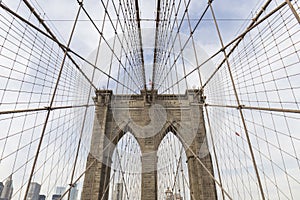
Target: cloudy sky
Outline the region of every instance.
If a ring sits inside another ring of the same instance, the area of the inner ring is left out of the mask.
[[[247,144],[246,129],[249,133],[266,197],[270,199],[297,199],[300,195],[296,188],[300,186],[299,167],[299,113],[300,92],[299,57],[299,25],[287,5],[249,33],[229,58],[238,96],[241,104],[249,107],[272,108],[278,111],[257,110],[246,110],[243,114],[245,118],[247,130],[236,107],[238,104],[226,64],[210,80],[209,78],[224,57],[221,52],[200,68],[202,82],[207,84],[204,89],[207,104],[222,106],[234,106],[230,108],[208,106],[205,111],[212,124],[206,124],[207,130],[215,139],[217,154],[225,187],[235,199],[258,199],[260,194]],[[19,199],[24,192],[41,134],[45,127],[45,135],[33,181],[43,182],[42,193],[49,195],[53,194],[57,185],[67,186],[74,161],[74,157],[80,134],[83,142],[79,154],[78,168],[75,173],[76,177],[84,171],[86,157],[89,151],[94,108],[59,109],[51,112],[48,125],[44,126],[49,105],[63,58],[63,53],[56,43],[26,25],[1,8],[0,49],[0,109],[1,113],[0,118],[0,181],[4,182],[11,172],[14,176],[14,199]],[[69,48],[87,61],[71,54],[85,76],[98,88],[112,89],[116,93],[138,93],[143,86],[139,83],[134,86],[122,68],[130,67],[124,56],[121,40],[128,39],[127,32],[123,35],[114,7],[118,8],[120,1],[109,1],[107,8],[109,15],[103,21],[105,1],[91,0],[83,2],[84,8],[96,25],[97,29],[82,10]],[[182,43],[189,40],[181,55],[180,39],[173,34],[168,34],[175,40],[173,49],[165,49],[173,57],[166,65],[162,64],[155,83],[160,92],[184,93],[187,88],[201,88],[198,73],[195,69],[221,48],[218,36],[211,12],[208,10],[193,35],[196,46],[196,60],[192,43],[189,37],[190,33],[189,24],[186,15],[179,31]],[[223,0],[212,3],[222,37],[225,45],[234,39],[245,30],[264,2],[260,0]],[[67,44],[79,6],[76,0],[63,0],[42,1],[31,0],[30,3],[62,44]],[[60,79],[52,106],[64,106],[92,104],[93,88],[87,80],[68,58]],[[139,0],[142,40],[144,52],[146,82],[152,81],[153,59],[155,36],[156,0]],[[178,12],[178,24],[184,13],[184,4],[190,2],[188,9],[191,27],[195,27],[207,4],[206,1],[184,0]],[[44,31],[37,20],[22,1],[1,0],[1,4],[6,6]],[[8,114],[3,112],[37,108],[45,110],[24,113]],[[275,0],[268,7],[262,17],[284,1]],[[168,73],[161,69],[170,69],[176,56],[180,57],[175,67]],[[98,53],[99,29],[104,34]],[[179,84],[172,84],[168,81],[181,79]],[[186,82],[182,77],[191,72]],[[297,1],[294,4],[299,14],[299,6]],[[91,63],[97,67],[94,75]],[[279,109],[290,109],[286,112],[278,112]],[[108,81],[107,73],[114,77]],[[207,138],[212,147],[211,136]],[[119,79],[119,85],[112,79]],[[171,22],[176,18],[172,13]],[[124,6],[127,1],[121,1]],[[114,54],[110,51],[113,46]]]

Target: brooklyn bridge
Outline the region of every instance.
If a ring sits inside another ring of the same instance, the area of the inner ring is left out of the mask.
[[[0,0],[0,200],[197,200],[300,199],[300,75],[300,2],[296,0],[254,0],[250,1],[230,0],[66,0],[38,1],[34,0]]]

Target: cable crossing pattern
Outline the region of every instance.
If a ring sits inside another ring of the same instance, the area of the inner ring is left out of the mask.
[[[175,130],[183,124],[170,122],[171,127],[158,145],[157,156],[157,200],[172,199],[196,200],[200,198],[192,194],[190,177],[192,173],[187,164],[192,160],[204,168],[204,173],[210,177],[216,189],[217,199],[300,199],[300,123],[300,2],[296,0],[258,0],[242,3],[237,0],[216,1],[182,0],[103,0],[93,1],[75,0],[44,2],[33,0],[0,0],[0,188],[0,199],[61,199],[80,200],[86,173],[100,159],[90,153],[97,102],[95,91],[111,91],[130,104],[137,95],[145,94],[145,102],[150,103],[158,95],[169,101],[174,96],[182,97],[189,90],[198,91],[201,95],[206,134],[202,144],[209,149],[213,167],[213,174],[204,166],[202,153],[198,154]],[[142,154],[140,142],[128,127],[121,138],[108,138],[117,141],[110,159],[110,169],[103,172],[109,175],[108,186],[101,189],[104,195],[100,199],[121,200],[142,199]],[[89,166],[87,159],[93,160]]]

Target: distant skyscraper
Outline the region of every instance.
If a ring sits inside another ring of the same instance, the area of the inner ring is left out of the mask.
[[[46,198],[46,196],[44,195],[39,195],[39,200],[45,200]]]
[[[78,193],[77,184],[74,184],[74,188],[73,186],[70,192],[70,200],[77,200]]]
[[[26,199],[29,200],[39,200],[39,195],[41,187],[41,185],[35,182],[31,182],[33,183],[30,183],[30,186],[28,194]]]
[[[60,194],[61,195],[65,192],[66,188],[64,187],[59,186],[57,187],[56,188],[56,194]]]
[[[117,183],[115,187],[114,193],[113,196],[113,200],[122,200],[123,198],[122,199],[123,195],[123,184],[121,183]]]
[[[0,198],[1,196],[2,191],[4,187],[4,186],[2,182],[0,182]]]
[[[13,192],[13,186],[12,175],[10,175],[6,181],[3,188],[0,198],[2,200],[10,200],[12,196]]]
[[[61,196],[62,195],[57,194],[53,194],[55,195],[52,195],[52,200],[59,200]]]
[[[52,196],[52,200],[55,200],[60,199],[60,198],[64,193],[66,190],[66,188],[64,187],[59,186],[57,187],[56,188],[56,193]],[[63,198],[64,199],[66,199],[67,196]]]
[[[52,196],[52,200],[56,200],[60,198],[66,191],[66,188],[64,187],[59,186],[57,187],[56,188],[56,193]],[[77,200],[78,194],[77,184],[75,184],[73,188],[70,191],[70,199],[68,200]],[[63,198],[63,199],[67,199],[68,197],[67,193]]]

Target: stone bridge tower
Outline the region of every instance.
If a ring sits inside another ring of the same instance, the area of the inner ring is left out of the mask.
[[[214,182],[207,172],[196,159],[194,153],[196,153],[207,168],[213,175],[213,168],[210,154],[206,144],[206,135],[203,116],[203,102],[202,93],[198,90],[187,90],[185,94],[181,95],[158,95],[156,91],[141,91],[141,95],[113,95],[112,91],[108,90],[98,90],[94,99],[96,106],[92,139],[90,151],[87,161],[85,178],[83,188],[81,200],[108,200],[111,159],[115,146],[123,135],[128,131],[134,135],[140,146],[142,153],[142,196],[141,200],[157,200],[157,157],[156,153],[160,142],[170,130],[180,139],[186,151],[191,195],[191,199],[200,200],[212,200],[217,198],[215,186]]]

